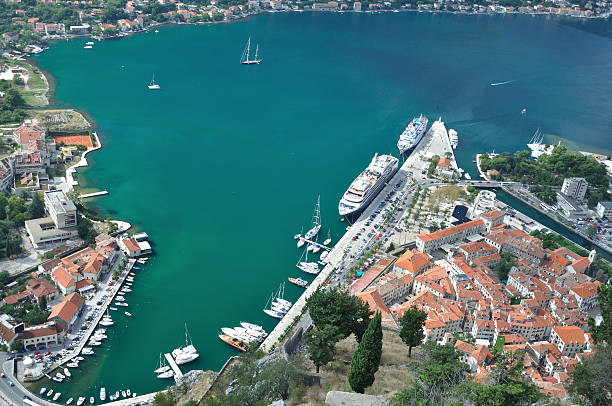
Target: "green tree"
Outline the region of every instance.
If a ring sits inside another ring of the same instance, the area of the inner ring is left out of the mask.
[[[43,295],[40,299],[39,303],[39,307],[41,310],[42,311],[46,311],[47,307],[47,303],[46,296]]]
[[[612,343],[612,284],[608,283],[600,285],[598,288],[598,301],[602,320],[599,325],[596,325],[594,318],[589,318],[589,325],[593,338],[596,343],[607,343],[609,347]]]
[[[351,363],[351,369],[348,378],[349,383],[353,391],[363,394],[365,389],[373,384],[375,378],[375,374],[379,367],[382,350],[382,337],[381,316],[379,312],[371,319],[359,345],[353,356]]]
[[[508,252],[499,254],[501,255],[501,259],[495,266],[494,270],[498,278],[502,281],[508,280],[507,279],[510,271],[512,267],[516,265],[516,257],[512,254]]]
[[[418,310],[415,306],[405,312],[400,321],[401,327],[399,335],[402,340],[409,348],[409,357],[411,357],[411,351],[413,347],[421,344],[424,338],[423,326],[427,318],[427,313],[424,311]]]
[[[316,368],[316,373],[319,373],[320,367],[327,364],[333,360],[335,351],[335,344],[338,340],[338,334],[337,327],[330,325],[325,325],[320,328],[316,326],[305,334],[306,343],[308,347],[309,357],[315,366]]]
[[[586,230],[586,234],[591,238],[594,238],[597,234],[597,229],[596,227],[591,225],[592,226],[588,226]]]
[[[24,349],[23,342],[21,341],[13,341],[10,346],[10,349],[13,351],[20,351]]]
[[[28,208],[27,212],[30,219],[35,219],[40,218],[45,216],[45,211],[43,199],[40,193],[34,193],[32,200]]]
[[[609,373],[612,369],[612,345],[597,346],[592,356],[577,365],[575,370],[571,373],[572,381],[569,388],[575,393],[587,400],[589,405],[596,406],[612,405],[612,374]]]

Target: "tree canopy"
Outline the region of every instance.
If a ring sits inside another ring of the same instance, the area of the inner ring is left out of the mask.
[[[420,345],[424,338],[423,326],[427,318],[427,313],[424,311],[418,310],[415,306],[405,312],[400,321],[401,329],[399,335],[402,340],[409,348],[409,357],[411,357],[411,353],[412,347]]]
[[[365,389],[373,384],[375,379],[375,374],[379,367],[382,354],[382,338],[381,315],[377,312],[375,316],[371,319],[367,328],[357,349],[354,353],[351,363],[351,369],[348,378],[349,383],[354,392],[363,393]]]

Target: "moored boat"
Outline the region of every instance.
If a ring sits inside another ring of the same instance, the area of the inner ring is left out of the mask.
[[[419,118],[414,118],[411,122],[400,135],[397,145],[401,155],[411,150],[415,147],[422,138],[425,133],[426,128],[428,123],[428,118],[421,115]]]
[[[308,282],[307,281],[300,278],[293,278],[289,277],[288,280],[292,283],[298,286],[305,288],[308,286]]]
[[[237,349],[241,351],[246,352],[248,349],[248,345],[243,341],[242,340],[225,335],[221,334],[223,335],[219,335],[219,338],[228,344]]]

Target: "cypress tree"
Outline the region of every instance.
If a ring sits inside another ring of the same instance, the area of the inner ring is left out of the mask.
[[[409,346],[409,357],[411,357],[411,351],[413,347],[420,345],[424,337],[423,326],[427,318],[427,313],[419,310],[415,307],[413,307],[405,312],[400,321],[401,326],[401,330],[399,334],[404,343]]]
[[[381,316],[379,312],[370,321],[368,327],[364,333],[358,347],[353,356],[351,363],[351,370],[348,377],[349,383],[351,387],[355,392],[364,393],[365,388],[371,386],[375,379],[375,374],[378,369],[382,353],[382,337]]]

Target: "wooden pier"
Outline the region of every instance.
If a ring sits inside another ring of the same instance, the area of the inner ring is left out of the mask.
[[[183,377],[183,373],[181,371],[170,353],[165,353],[164,355],[170,366],[174,372],[174,378],[176,382],[180,381]]]
[[[96,192],[85,194],[83,194],[79,196],[81,199],[105,195],[109,193],[109,192],[105,190],[103,191]]]

